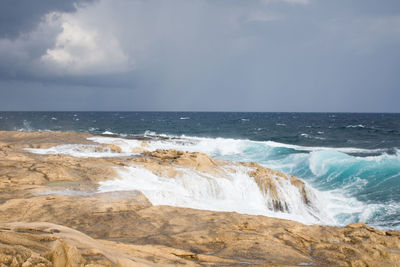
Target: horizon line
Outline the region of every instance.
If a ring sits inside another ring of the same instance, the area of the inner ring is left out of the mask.
[[[147,111],[135,110],[131,110],[127,111],[121,110],[0,110],[0,112],[25,112],[29,113],[38,112],[75,112],[79,113],[88,112],[86,113],[94,112],[98,112],[111,113],[115,112],[136,113],[140,113],[138,112],[147,113],[204,113],[319,113],[332,114],[336,113],[343,114],[400,114],[400,111],[396,112],[390,111],[170,111],[156,110],[152,111],[146,110]]]

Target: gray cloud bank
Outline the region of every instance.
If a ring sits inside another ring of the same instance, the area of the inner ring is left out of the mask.
[[[400,62],[400,1],[366,1],[276,0],[192,0],[173,0],[169,1],[147,0],[45,1],[16,1],[4,0],[0,5],[0,110],[184,110],[207,111],[367,111],[400,112],[400,77],[398,73]]]
[[[0,36],[3,37],[13,38],[24,32],[33,30],[44,14],[55,11],[62,12],[75,12],[77,7],[90,3],[92,0],[79,0],[75,1],[69,0],[41,0],[37,1],[27,0],[2,0],[0,3]]]

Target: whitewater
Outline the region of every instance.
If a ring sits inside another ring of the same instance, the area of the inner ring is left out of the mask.
[[[387,221],[382,220],[382,216],[396,215],[400,207],[396,202],[382,203],[364,202],[353,197],[369,188],[379,187],[382,182],[388,183],[399,174],[400,154],[362,157],[352,156],[345,153],[367,153],[376,152],[365,149],[351,148],[305,147],[269,141],[264,142],[223,138],[210,138],[160,135],[147,131],[143,136],[147,139],[145,149],[149,151],[160,149],[171,149],[205,153],[212,157],[233,161],[256,162],[270,168],[302,177],[307,177],[307,187],[310,191],[311,199],[311,207],[304,204],[301,200],[301,196],[294,186],[289,183],[277,185],[280,198],[288,203],[288,212],[278,212],[272,210],[271,198],[262,194],[257,185],[244,169],[236,168],[236,172],[228,177],[213,176],[191,170],[182,169],[183,176],[173,179],[158,176],[143,168],[133,167],[118,168],[119,179],[100,182],[99,192],[138,190],[144,193],[153,205],[166,205],[220,211],[225,211],[290,219],[309,224],[344,225],[362,221],[379,228],[388,228]],[[77,157],[125,157],[139,155],[133,151],[142,146],[140,140],[127,139],[126,136],[116,137],[111,131],[104,134],[113,136],[95,136],[87,139],[100,144],[111,144],[120,147],[122,153],[116,153],[106,149],[100,150],[94,145],[63,145],[46,149],[26,149],[30,152],[44,154],[65,154]],[[377,182],[371,179],[384,170],[387,176],[386,180]],[[370,177],[369,181],[360,177]]]
[[[68,144],[47,149],[30,149],[33,153],[52,154],[67,154],[77,157],[137,157],[136,149],[146,139],[146,150],[171,149],[205,153],[211,157],[237,162],[255,162],[272,169],[298,177],[304,181],[313,196],[311,206],[303,205],[295,190],[288,184],[279,184],[280,197],[288,203],[288,211],[278,212],[271,210],[269,197],[262,194],[245,169],[238,169],[235,175],[228,177],[207,176],[201,173],[189,170],[183,170],[184,175],[178,179],[168,179],[139,168],[129,167],[117,169],[118,177],[114,180],[100,183],[99,192],[126,190],[141,190],[154,205],[167,205],[219,211],[231,211],[289,219],[311,224],[345,225],[350,223],[362,221],[372,226],[383,229],[400,229],[400,116],[396,114],[348,114],[248,113],[94,113],[1,113],[0,129],[31,131],[39,130],[88,132],[98,135],[89,139],[98,144],[113,144],[121,147],[121,153],[99,148],[94,145],[80,145]]]

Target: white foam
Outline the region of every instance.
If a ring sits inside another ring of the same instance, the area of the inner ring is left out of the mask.
[[[144,134],[145,137],[150,136],[156,136],[156,133],[152,131],[146,130]],[[145,119],[140,119],[143,120]]]
[[[49,148],[44,149],[36,148],[25,148],[24,150],[37,154],[53,154],[66,155],[83,158],[94,157],[98,158],[101,157],[124,157],[133,155],[133,153],[119,153],[111,151],[109,148],[101,147],[97,145],[70,144],[65,145],[61,145]]]
[[[236,172],[223,177],[216,177],[188,169],[179,169],[184,175],[174,178],[160,177],[145,169],[137,167],[125,167],[116,169],[121,179],[100,182],[99,192],[123,191],[128,190],[138,190],[144,193],[153,205],[166,205],[207,210],[235,212],[247,214],[268,216],[294,220],[309,224],[317,223],[332,224],[335,222],[325,214],[320,213],[318,207],[313,205],[319,202],[315,197],[311,206],[305,205],[298,189],[285,180],[277,184],[278,194],[288,205],[289,213],[281,212],[275,212],[271,210],[272,200],[268,194],[263,194],[254,181],[247,173],[249,169],[236,166]],[[308,187],[310,196],[314,196],[315,191]]]
[[[358,125],[347,125],[346,128],[365,128],[365,125],[360,124]]]
[[[321,224],[340,225],[360,221],[367,221],[377,213],[389,208],[379,205],[371,205],[363,203],[351,197],[345,196],[346,188],[338,190],[320,192],[307,185],[307,190],[311,201],[310,205],[305,205],[297,188],[285,180],[276,184],[279,197],[287,203],[289,212],[285,213],[272,211],[273,204],[270,195],[261,193],[255,182],[247,173],[248,169],[236,167],[237,171],[225,177],[215,177],[187,169],[182,169],[183,176],[176,178],[159,177],[144,169],[133,167],[117,168],[120,179],[102,182],[99,189],[102,192],[128,190],[141,190],[154,205],[167,205],[219,211],[234,211],[247,214],[262,215],[294,220],[309,224],[317,223]],[[96,136],[88,139],[101,144],[112,144],[120,147],[123,153],[117,153],[98,145],[63,145],[46,149],[25,149],[31,152],[41,154],[64,154],[76,157],[114,157],[136,155],[132,151],[139,147],[144,148],[151,151],[158,149],[173,149],[203,152],[213,156],[226,156],[249,161],[260,161],[260,157],[268,158],[268,151],[277,147],[304,150],[304,147],[290,145],[269,141],[265,142],[220,138],[181,137],[168,139],[159,138],[146,141],[147,145],[142,147],[142,141],[112,137]],[[398,157],[399,155],[385,155],[361,158],[350,156],[339,151],[326,148],[318,149],[310,148],[311,153],[294,153],[285,158],[274,161],[268,160],[268,166],[280,169],[290,170],[305,161],[313,174],[317,177],[327,175],[332,167],[341,163],[345,164],[362,159],[366,161],[375,161],[383,157]],[[362,187],[366,185],[366,181],[356,177],[353,182],[349,183],[348,187],[353,188],[355,184]],[[151,137],[151,133],[146,133]]]
[[[23,132],[30,132],[34,131],[34,128],[32,127],[30,122],[26,120],[23,120],[23,127],[19,129],[18,130],[18,131]]]
[[[157,149],[173,149],[194,152],[202,152],[212,156],[219,156],[240,155],[247,149],[251,147],[264,150],[265,151],[274,148],[286,148],[304,152],[327,151],[337,151],[349,154],[362,154],[383,153],[387,151],[384,149],[367,149],[348,147],[335,148],[333,147],[311,147],[287,144],[271,141],[253,141],[242,139],[220,138],[188,137],[184,135],[180,136],[162,135],[157,135],[153,132],[145,131],[145,137],[151,137],[154,139],[146,141],[147,146],[145,148],[146,150],[153,151]],[[123,151],[130,151],[134,148],[140,146],[141,143],[136,140],[130,140],[121,138],[109,137],[92,137],[88,139],[99,143],[120,145]],[[324,139],[321,137],[311,137],[318,139]],[[302,135],[309,137],[306,133]],[[157,137],[163,137],[161,139]]]
[[[114,135],[116,134],[110,131],[106,131],[108,130],[104,131],[102,134]]]
[[[181,136],[180,138],[174,137],[170,139],[155,139],[146,141],[146,145],[145,150],[152,151],[159,149],[165,149],[163,150],[172,149],[181,150],[191,152],[201,152],[211,155],[209,156],[220,155],[228,155],[241,153],[245,147],[245,143],[240,140],[221,138],[207,138],[189,137]],[[102,139],[97,137],[88,139],[101,143],[111,144],[112,143],[118,145],[118,141],[122,144],[126,144],[131,147],[136,147],[142,144],[136,140],[131,140],[118,138],[106,137]],[[152,132],[147,132],[146,137],[155,137]],[[172,137],[165,135],[158,135],[158,136],[167,138]]]
[[[324,140],[327,139],[322,137],[310,135],[305,133],[302,133],[301,136],[306,138],[313,139],[322,140]]]
[[[346,165],[358,160],[373,161],[380,160],[384,158],[399,158],[399,153],[392,155],[383,154],[379,156],[359,157],[350,156],[345,153],[381,153],[385,150],[377,149],[343,148],[319,147],[308,147],[285,144],[271,141],[263,142],[237,139],[219,138],[185,137],[187,136],[174,137],[163,135],[163,137],[171,137],[171,139],[157,139],[155,133],[146,133],[155,139],[148,141],[148,150],[163,149],[173,149],[206,153],[212,156],[221,156],[233,160],[263,162],[268,163],[268,167],[284,170],[289,172],[304,163],[310,169],[314,176],[319,177],[328,174],[332,167],[342,163]],[[221,208],[210,203],[201,206],[198,200],[197,204],[182,204],[183,202],[166,201],[154,202],[174,205],[214,210],[234,211],[252,214],[259,214],[290,219],[308,223],[323,223],[337,225],[356,222],[373,216],[373,212],[368,214],[369,209],[378,209],[373,205],[365,204],[354,198],[344,195],[345,192],[356,187],[366,187],[367,181],[355,176],[353,180],[339,191],[327,191],[321,192],[313,190],[314,197],[312,201],[314,209],[300,204],[298,193],[287,185],[282,185],[280,193],[290,204],[291,215],[268,212],[264,214],[259,206],[256,212],[240,208]],[[284,159],[271,160],[268,155],[273,152],[273,148],[288,148],[312,153],[295,153],[288,156]],[[268,196],[264,203],[268,208]],[[209,195],[209,199],[216,199]],[[327,177],[327,182],[331,178]]]
[[[333,150],[345,153],[352,154],[364,154],[379,153],[383,153],[387,150],[383,149],[368,149],[349,147],[311,147],[295,145],[287,144],[271,141],[264,141],[266,142],[261,142],[259,143],[264,143],[269,146],[272,147],[277,147],[288,148],[293,149],[299,151],[305,151],[309,152],[327,150]]]
[[[390,209],[384,205],[366,204],[344,194],[357,187],[363,188],[368,182],[360,177],[356,176],[338,190],[320,192],[308,186],[312,197],[310,207],[301,202],[301,196],[295,187],[284,181],[277,185],[279,195],[288,205],[290,213],[274,212],[270,210],[272,204],[269,195],[263,195],[243,168],[228,177],[212,177],[190,170],[183,170],[184,175],[179,178],[172,179],[164,177],[159,177],[146,170],[132,167],[119,169],[120,179],[102,183],[100,189],[106,191],[131,190],[135,189],[143,192],[154,205],[168,205],[220,211],[234,211],[249,214],[263,215],[295,220],[305,223],[317,223],[338,225],[371,219],[378,213]],[[353,148],[306,147],[286,144],[270,141],[263,142],[237,139],[190,137],[183,136],[175,137],[164,135],[160,138],[152,132],[146,132],[146,136],[152,139],[145,141],[147,146],[142,146],[142,141],[129,139],[99,136],[92,137],[88,139],[101,144],[111,144],[121,147],[122,154],[100,149],[98,145],[64,145],[46,149],[26,149],[34,153],[45,154],[66,154],[77,157],[111,157],[136,155],[132,151],[139,147],[152,151],[159,149],[174,149],[193,152],[202,152],[213,156],[222,157],[233,160],[267,163],[271,167],[289,172],[301,165],[307,166],[313,177],[328,176],[334,166],[345,166],[360,161],[368,161],[375,162],[384,159],[394,159],[395,164],[400,156],[399,149],[395,155],[383,154],[379,156],[359,157],[350,156],[344,153],[367,153],[383,151]],[[270,153],[274,153],[274,148],[287,148],[312,153],[292,153],[283,159],[270,160]],[[327,181],[336,177],[324,177]],[[340,167],[338,171],[344,170]]]
[[[344,196],[343,190],[332,190],[323,192],[324,196],[323,202],[324,211],[330,216],[334,218],[338,226],[342,226],[357,222],[364,222],[380,229],[400,229],[400,225],[394,227],[386,225],[385,222],[380,222],[376,220],[376,214],[388,215],[393,214],[397,214],[400,207],[399,203],[372,204],[364,203],[353,197]]]
[[[121,148],[122,153],[131,153],[137,148],[141,146],[141,141],[128,139],[110,137],[94,136],[95,137],[90,137],[86,139],[102,144],[110,144],[115,145]]]

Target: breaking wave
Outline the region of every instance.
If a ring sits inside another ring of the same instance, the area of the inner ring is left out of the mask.
[[[120,178],[112,181],[101,182],[99,190],[103,192],[135,189],[142,191],[154,205],[168,205],[220,211],[234,211],[249,214],[263,215],[294,220],[310,224],[314,223],[340,225],[363,221],[375,227],[386,229],[400,229],[400,149],[394,149],[390,155],[386,149],[366,149],[347,147],[340,148],[299,146],[269,141],[257,141],[223,138],[208,138],[181,136],[157,135],[152,132],[145,132],[146,146],[140,140],[121,137],[96,136],[89,138],[92,142],[120,146],[122,153],[116,153],[105,148],[99,149],[97,145],[64,145],[46,149],[26,149],[31,152],[45,154],[66,154],[79,157],[129,156],[139,147],[152,151],[159,149],[173,149],[194,152],[202,152],[214,157],[234,161],[256,162],[266,167],[294,175],[303,179],[314,196],[311,207],[304,205],[289,184],[279,186],[280,197],[289,203],[289,212],[275,212],[268,208],[268,196],[263,195],[251,177],[242,169],[228,177],[213,177],[191,170],[182,170],[182,177],[173,179],[157,176],[144,169],[133,167],[117,168]]]
[[[280,199],[287,203],[289,212],[278,212],[271,210],[272,200],[267,194],[263,194],[254,180],[248,175],[245,167],[241,167],[235,166],[235,172],[223,177],[214,176],[192,170],[184,169],[177,169],[183,173],[180,177],[171,178],[158,176],[146,169],[137,167],[131,167],[117,168],[120,178],[119,179],[100,182],[99,192],[103,192],[133,190],[138,190],[144,193],[153,205],[166,205],[199,209],[219,211],[237,212],[247,214],[268,216],[294,220],[309,224],[321,223],[322,224],[335,224],[334,219],[321,213],[322,207],[317,206],[322,203],[317,200],[317,196],[314,195],[310,205],[305,205],[297,188],[288,182],[284,183],[278,185],[278,192]],[[309,188],[315,194],[320,194],[310,188]]]
[[[399,149],[394,149],[390,155],[386,149],[366,149],[347,147],[340,148],[320,147],[310,147],[285,144],[272,141],[257,141],[222,138],[207,138],[180,136],[171,136],[163,135],[159,138],[153,133],[146,134],[155,138],[148,142],[147,150],[166,149],[174,149],[195,152],[202,152],[214,157],[235,161],[257,162],[267,167],[297,176],[308,182],[310,186],[314,188],[319,202],[323,204],[324,213],[319,215],[319,220],[328,223],[339,225],[362,221],[379,228],[400,229],[400,223],[400,172],[400,154]],[[117,141],[132,149],[135,145],[136,140],[121,139]],[[304,222],[309,221],[298,217],[292,219]],[[103,142],[105,141],[94,137],[92,141]]]

